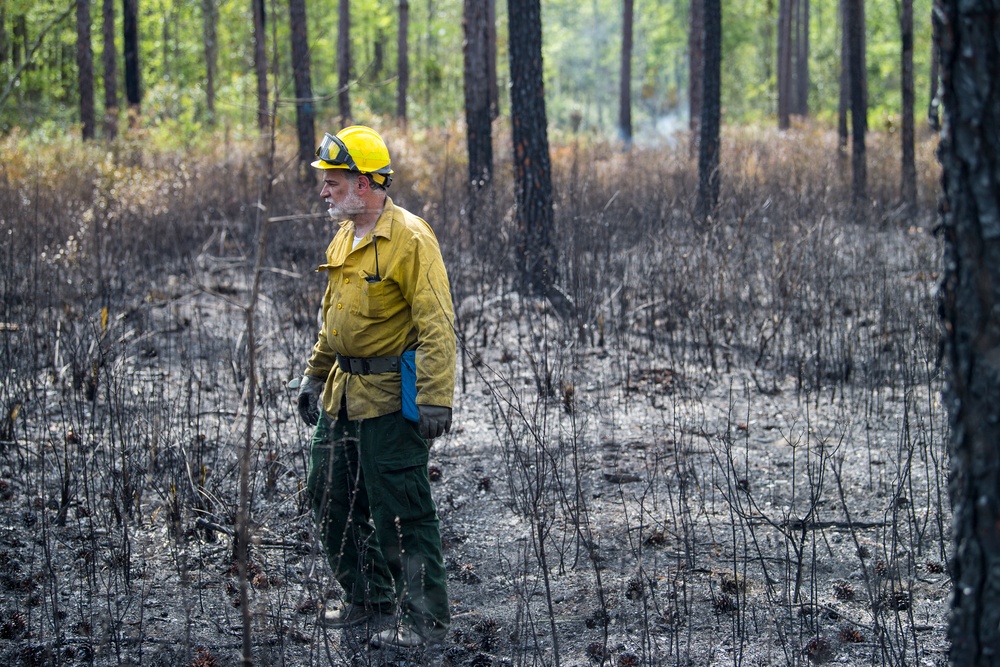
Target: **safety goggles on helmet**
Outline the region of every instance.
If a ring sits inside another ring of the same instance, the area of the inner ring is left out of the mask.
[[[345,166],[352,171],[361,172],[343,141],[336,136],[326,133],[315,154],[321,160],[335,166]],[[331,154],[331,148],[337,149],[335,153]]]

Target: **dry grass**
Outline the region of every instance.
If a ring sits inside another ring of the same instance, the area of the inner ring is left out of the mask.
[[[552,148],[561,282],[576,306],[559,316],[545,303],[518,294],[508,136],[497,137],[497,183],[475,220],[468,219],[461,128],[415,134],[386,130],[398,174],[391,195],[434,225],[449,264],[463,352],[456,432],[434,448],[434,469],[457,614],[451,664],[601,663],[606,664],[800,664],[834,658],[858,664],[934,662],[943,643],[942,608],[949,517],[935,298],[941,245],[932,233],[938,178],[930,137],[918,146],[921,204],[915,213],[899,207],[896,137],[870,135],[868,205],[850,206],[848,166],[829,131],[807,124],[788,132],[732,128],[723,136],[721,207],[706,225],[693,218],[696,177],[685,144],[627,152],[585,138]],[[61,140],[36,146],[16,134],[0,139],[0,376],[0,575],[5,656],[28,663],[68,659],[97,664],[234,664],[238,595],[231,568],[237,449],[246,419],[242,393],[248,365],[242,318],[261,218],[320,211],[319,193],[295,180],[290,138],[281,136],[269,209],[258,209],[263,148],[255,140],[221,136],[186,154],[159,149],[140,134],[110,148]],[[283,383],[298,373],[311,342],[323,278],[311,274],[330,231],[326,220],[304,219],[272,227],[259,309],[257,409],[252,421],[255,542],[251,572],[255,646],[261,664],[343,664],[370,658],[353,639],[321,635],[310,617],[328,590],[301,491],[304,431]]]

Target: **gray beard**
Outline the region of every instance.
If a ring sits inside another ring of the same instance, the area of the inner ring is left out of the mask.
[[[358,194],[352,190],[349,193],[342,202],[328,209],[328,213],[331,219],[338,221],[344,219],[351,219],[354,215],[364,212],[365,208],[363,202]]]

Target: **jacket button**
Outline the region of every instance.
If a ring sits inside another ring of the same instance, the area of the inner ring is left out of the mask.
[[[336,329],[332,329],[334,330],[331,330],[331,335],[336,336],[338,335],[338,331]]]
[[[338,303],[337,305],[337,309],[340,310],[343,308],[343,304]]]
[[[345,278],[345,284],[349,284],[350,283],[350,279],[349,278]]]

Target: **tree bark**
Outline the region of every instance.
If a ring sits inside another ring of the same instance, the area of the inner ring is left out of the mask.
[[[12,21],[11,40],[10,62],[15,72],[21,67],[22,59],[22,51],[27,55],[28,45],[28,21],[23,14],[15,14]]]
[[[0,66],[4,65],[8,60],[9,56],[10,46],[6,25],[6,4],[0,6]]]
[[[703,80],[705,63],[704,48],[704,11],[703,0],[690,0],[689,32],[688,36],[689,44],[689,113],[690,153],[692,157],[698,155],[698,147],[700,139],[700,125],[702,106]]]
[[[267,80],[268,71],[266,49],[266,23],[265,0],[253,0],[253,12],[254,58],[257,86],[257,99],[258,105],[257,116],[258,128],[263,132],[269,129],[269,96]]]
[[[523,258],[521,278],[525,288],[536,294],[545,295],[555,286],[558,276],[555,250],[551,236],[554,221],[550,155],[548,146],[542,62],[542,34],[540,0],[508,0],[510,77],[511,81],[511,113],[515,183],[516,218],[519,230],[518,250]]]
[[[102,54],[104,93],[104,135],[106,140],[111,141],[117,139],[119,110],[118,101],[117,72],[117,54],[115,44],[115,25],[114,0],[103,0],[102,15],[102,35],[103,47]]]
[[[338,106],[341,126],[348,126],[351,121],[350,84],[352,64],[351,60],[350,33],[351,18],[350,13],[350,0],[339,0],[338,38],[337,45],[338,75]]]
[[[164,7],[161,22],[162,33],[161,38],[161,58],[163,65],[160,77],[167,79],[172,78],[172,74],[170,69],[171,55],[169,46],[170,42],[170,32],[169,28],[171,19],[172,7]]]
[[[91,12],[90,0],[76,0],[77,36],[76,58],[78,73],[78,87],[80,107],[80,115],[82,127],[82,136],[84,140],[92,140],[95,135],[95,111],[93,54],[91,40]]]
[[[204,50],[206,73],[206,107],[209,125],[214,125],[215,119],[215,83],[218,51],[217,44],[217,32],[218,10],[215,0],[202,0]]]
[[[863,117],[864,129],[866,132],[868,128],[867,122],[868,96],[867,67],[867,51],[866,28],[866,5],[865,0],[859,0],[860,20],[860,34],[859,38],[860,44],[860,63],[862,76],[861,78],[860,89],[862,97],[862,102],[866,111]]]
[[[703,82],[703,102],[698,166],[699,182],[697,206],[698,218],[704,219],[711,215],[717,206],[719,191],[719,164],[721,97],[721,45],[722,41],[721,0],[704,0],[704,42],[705,64]]]
[[[397,98],[396,115],[398,120],[405,124],[407,120],[407,102],[409,78],[408,36],[409,16],[409,0],[399,0],[399,19],[397,49],[397,75],[398,79],[397,88]]]
[[[125,76],[125,86],[126,98],[130,120],[132,126],[138,123],[141,101],[141,87],[139,51],[138,0],[123,0],[123,37]]]
[[[764,80],[770,80],[774,72],[774,60],[771,56],[775,53],[770,49],[770,45],[774,43],[774,38],[776,23],[772,18],[774,11],[774,0],[765,0],[765,19],[760,27],[761,35],[761,43],[769,46],[762,55],[763,77]]]
[[[29,46],[28,41],[27,22],[25,14],[16,14],[13,19],[12,42],[12,62],[13,68],[16,72],[28,58]]]
[[[424,63],[421,80],[423,84],[422,89],[424,96],[423,106],[425,118],[433,118],[434,92],[440,88],[442,78],[439,64],[440,60],[437,53],[437,33],[434,27],[434,18],[437,13],[436,0],[427,0],[427,17],[425,22],[426,30],[423,41],[423,55],[422,59],[418,48],[418,61]]]
[[[619,103],[619,133],[626,146],[630,146],[632,142],[631,86],[632,80],[633,33],[634,15],[634,0],[623,0],[623,15]]]
[[[1000,138],[995,129],[1000,126],[1000,43],[996,42],[997,6],[994,0],[938,0],[934,19],[939,22],[942,106],[944,115],[939,155],[943,170],[942,228],[945,244],[941,305],[947,374],[946,403],[949,409],[951,470],[949,492],[954,515],[952,525],[953,542],[949,664],[958,667],[1000,665],[1000,435],[1000,261],[1000,181],[997,177]]]
[[[489,38],[488,31],[489,12],[485,0],[464,0],[464,84],[469,170],[470,199],[475,201],[480,190],[491,182],[493,170],[492,134],[491,129],[491,105],[489,79]]]
[[[373,54],[372,65],[370,71],[370,78],[377,82],[380,78],[384,69],[385,57],[385,35],[381,27],[376,29],[376,34],[373,43]]]
[[[292,62],[296,103],[296,125],[299,148],[299,176],[301,180],[311,181],[313,177],[309,170],[309,164],[313,158],[316,143],[315,138],[313,95],[311,88],[311,66],[307,26],[307,14],[305,0],[289,0],[289,14]]]
[[[808,99],[810,83],[809,68],[810,35],[809,24],[810,5],[809,0],[795,0],[797,4],[796,49],[796,66],[795,87],[796,91],[795,108],[795,113],[801,116],[807,116],[809,112]]]
[[[801,4],[800,0],[790,0],[791,9],[790,28],[790,84],[789,113],[793,115],[798,115],[799,87],[799,72],[798,68],[800,41],[799,42],[800,14]]]
[[[865,78],[863,58],[864,22],[862,11],[863,0],[848,0],[848,26],[850,59],[849,68],[850,73],[851,123],[852,147],[851,157],[852,173],[852,198],[855,204],[861,204],[866,197],[867,186],[865,137],[867,108],[863,85]]]
[[[939,72],[940,52],[939,46],[940,40],[938,21],[933,20],[933,11],[932,14],[932,29],[933,35],[931,49],[930,84],[930,91],[927,115],[929,125],[932,130],[937,131],[941,130],[939,104],[939,86],[940,76]]]
[[[901,0],[901,94],[902,100],[901,147],[901,199],[904,206],[911,210],[916,207],[917,191],[915,159],[914,88],[913,59],[913,0]]]
[[[846,153],[848,141],[848,114],[850,106],[850,50],[849,27],[849,15],[848,0],[839,0],[839,14],[841,29],[841,54],[840,63],[838,121],[838,147],[842,155]]]
[[[788,129],[790,125],[790,117],[792,102],[792,0],[780,0],[779,4],[777,58],[778,114],[778,125],[781,130]]]
[[[486,0],[488,13],[487,34],[487,79],[489,88],[490,104],[490,115],[491,121],[496,119],[500,116],[499,101],[499,90],[497,74],[497,63],[496,56],[497,52],[496,13],[496,0]]]

